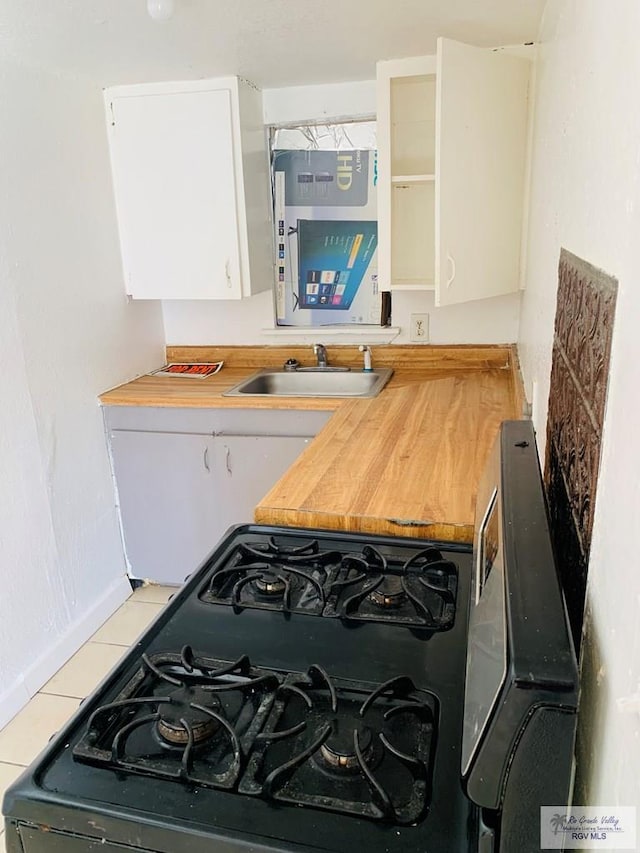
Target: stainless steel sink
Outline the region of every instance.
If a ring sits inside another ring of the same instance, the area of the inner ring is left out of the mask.
[[[274,396],[303,397],[374,397],[381,391],[394,373],[391,368],[377,369],[370,371],[357,370],[347,371],[336,371],[329,368],[314,369],[294,370],[264,369],[253,375],[224,393],[223,396]]]

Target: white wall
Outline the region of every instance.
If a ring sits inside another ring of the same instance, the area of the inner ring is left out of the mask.
[[[239,302],[225,301],[164,301],[163,309],[167,345],[246,344],[273,344],[286,341],[317,339],[318,332],[274,329],[273,291],[269,290]],[[400,343],[409,343],[410,314],[428,312],[430,316],[430,343],[499,343],[515,341],[517,333],[520,293],[465,305],[439,309],[434,308],[433,293],[394,293],[392,323],[401,332],[390,335],[368,333],[368,337]],[[268,90],[264,92],[264,119],[266,125],[271,125],[349,117],[371,117],[376,111],[376,81],[362,81]],[[367,331],[359,333],[340,331],[340,341],[367,337]]]
[[[578,760],[577,803],[640,805],[640,715],[623,711],[618,702],[638,691],[640,678],[640,574],[637,563],[637,528],[640,517],[640,444],[637,439],[639,404],[637,360],[640,356],[640,238],[640,108],[634,95],[640,75],[640,7],[635,0],[618,0],[614,5],[592,0],[549,0],[542,24],[539,54],[527,289],[524,293],[519,343],[526,389],[537,383],[534,420],[543,453],[559,254],[561,245],[620,279],[603,445],[589,572]]]
[[[398,292],[393,294],[393,324],[398,326],[401,331],[394,343],[410,343],[410,314],[415,313],[429,313],[429,342],[435,344],[450,344],[454,343],[477,344],[512,343],[517,339],[521,293],[517,292],[509,295],[479,300],[468,303],[438,308],[434,307],[434,292],[416,293]]]
[[[127,304],[121,274],[101,93],[94,85],[4,63],[0,65],[0,163],[0,348],[3,377],[0,410],[0,562],[0,727],[87,637],[128,593],[98,393],[162,363],[163,330],[160,306],[153,303]]]

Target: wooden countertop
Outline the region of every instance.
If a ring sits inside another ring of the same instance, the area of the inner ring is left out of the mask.
[[[215,376],[203,379],[144,376],[100,396],[104,405],[335,410],[333,417],[299,458],[256,507],[255,518],[258,523],[347,530],[468,542],[473,538],[474,505],[479,477],[501,420],[521,417],[522,393],[515,353],[511,347],[389,347],[374,348],[374,366],[395,366],[394,376],[378,397],[371,399],[300,398],[233,398],[220,395],[262,365],[282,364],[280,348],[174,348],[167,350],[167,359],[188,361],[225,359],[225,368]],[[331,347],[330,352],[337,351],[335,363],[360,363],[356,348]],[[285,353],[303,360],[309,348],[287,347]]]

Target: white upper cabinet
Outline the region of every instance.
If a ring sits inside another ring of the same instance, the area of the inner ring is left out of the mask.
[[[530,61],[499,52],[439,39],[437,56],[378,62],[378,141],[379,268],[381,289],[434,290],[437,307],[513,292],[519,289],[520,250],[524,199]]]
[[[135,299],[239,299],[272,286],[272,259],[268,187],[268,162],[262,116],[262,94],[249,84],[234,78],[216,80],[117,87],[105,92],[113,177],[126,290]]]

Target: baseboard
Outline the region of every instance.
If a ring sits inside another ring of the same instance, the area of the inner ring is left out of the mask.
[[[131,594],[131,584],[124,574],[110,586],[88,611],[84,612],[79,619],[70,625],[61,637],[48,647],[0,697],[0,729],[8,723],[69,659],[98,629]]]

